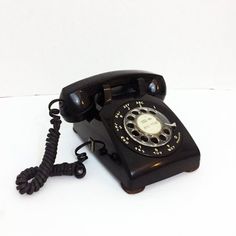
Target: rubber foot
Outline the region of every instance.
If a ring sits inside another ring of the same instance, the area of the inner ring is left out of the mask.
[[[198,166],[197,168],[189,169],[184,172],[188,172],[189,173],[194,171],[198,169]]]
[[[121,186],[126,193],[130,194],[134,194],[142,192],[145,188],[146,187],[142,187],[137,189],[131,189],[133,190],[126,188],[121,182]]]

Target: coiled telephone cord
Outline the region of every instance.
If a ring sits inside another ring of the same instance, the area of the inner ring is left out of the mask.
[[[103,145],[100,150],[104,150],[105,146],[103,142],[96,140],[91,140],[84,143],[78,146],[75,150],[75,154],[78,160],[73,163],[68,163],[54,164],[56,158],[59,138],[60,136],[60,126],[62,122],[59,113],[59,109],[51,108],[54,103],[59,102],[64,102],[60,99],[55,99],[50,102],[48,106],[49,110],[49,114],[52,118],[49,122],[54,126],[49,129],[46,140],[44,156],[40,165],[35,167],[31,167],[26,169],[19,174],[16,179],[16,187],[20,194],[31,194],[38,191],[44,184],[47,180],[49,176],[57,176],[66,175],[71,176],[73,175],[78,178],[83,178],[86,173],[86,169],[83,163],[88,157],[86,153],[77,153],[81,148],[87,145],[92,144],[99,143]]]

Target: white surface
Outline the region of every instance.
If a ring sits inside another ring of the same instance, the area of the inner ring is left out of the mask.
[[[58,96],[36,96],[5,98],[0,98],[0,141],[1,145],[0,198],[0,235],[8,236],[77,235],[143,235],[195,236],[203,235],[236,236],[236,191],[235,187],[236,171],[235,139],[236,127],[235,119],[236,79],[236,0],[202,0],[196,1],[178,0],[123,1],[107,0],[94,1],[82,0],[63,1],[59,0],[24,1],[10,0],[0,0],[0,97],[20,95],[45,94],[58,94],[63,86],[87,76],[110,70],[125,69],[142,69],[162,74],[167,81],[168,91],[166,102],[185,124],[197,143],[201,151],[201,168],[193,173],[185,173],[149,186],[141,194],[129,195],[123,192],[119,185],[89,151],[89,158],[86,162],[87,174],[82,180],[71,177],[61,177],[49,178],[44,187],[37,193],[31,196],[21,196],[15,189],[15,177],[19,172],[27,167],[38,165],[41,161],[47,131],[50,126],[47,108],[48,101]],[[70,124],[63,122],[58,152],[57,163],[74,161],[74,149],[81,142],[73,132]],[[194,90],[179,89],[175,90],[168,88],[194,88]],[[214,88],[222,90],[208,90]]]
[[[101,0],[97,1],[79,0],[64,1],[60,0],[44,0],[38,1],[26,0],[22,1],[16,0],[0,0],[0,96],[46,94],[58,93],[62,87],[70,83],[88,76],[106,71],[121,69],[142,69],[162,74],[168,81],[169,88],[236,88],[235,80],[236,74],[235,66],[236,62],[236,0],[200,0],[196,1],[182,0],[151,0],[147,1],[143,0]]]
[[[236,96],[235,90],[227,91],[201,90],[169,90],[166,98],[166,102],[180,118],[195,139],[201,151],[201,167],[194,173],[184,173],[149,186],[142,193],[135,195],[129,195],[125,193],[111,176],[98,162],[92,154],[88,152],[89,158],[86,162],[87,174],[82,180],[71,177],[58,177],[50,178],[43,188],[37,193],[31,196],[22,196],[16,191],[14,182],[17,174],[26,167],[38,165],[43,155],[45,138],[49,124],[49,118],[47,112],[47,104],[54,96],[4,98],[0,99],[0,108],[1,112],[0,121],[1,162],[0,181],[0,235],[8,236],[69,235],[158,235],[180,236],[219,235],[236,236],[236,201],[236,190],[235,186],[236,174],[235,168],[236,164],[235,146],[236,118],[235,104]],[[70,124],[63,122],[59,147],[57,162],[74,161],[74,149],[81,142],[73,132]]]

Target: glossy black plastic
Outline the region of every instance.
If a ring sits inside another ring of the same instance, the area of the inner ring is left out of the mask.
[[[130,193],[135,193],[139,190],[142,190],[145,186],[150,184],[172,176],[182,172],[190,172],[195,170],[199,167],[200,159],[200,153],[198,148],[191,136],[182,123],[172,111],[165,105],[161,99],[146,94],[146,95],[138,99],[154,103],[160,111],[167,115],[171,122],[176,122],[182,137],[181,143],[175,152],[160,158],[156,157],[149,157],[133,151],[121,142],[115,132],[112,117],[118,107],[123,104],[129,101],[130,99],[117,100],[103,107],[103,108],[99,114],[101,120],[95,119],[90,122],[85,121],[74,124],[74,129],[85,141],[90,137],[105,141],[108,152],[102,156],[98,151],[96,154],[99,159],[107,168],[121,183],[123,188]]]
[[[144,71],[132,70],[126,70],[124,71],[117,71],[109,72],[97,75],[81,80],[70,85],[62,89],[60,97],[64,101],[60,106],[60,111],[66,121],[71,122],[78,122],[88,118],[88,120],[92,119],[91,112],[95,112],[96,108],[95,99],[95,95],[99,95],[103,96],[104,85],[109,85],[110,88],[114,90],[113,95],[121,90],[122,94],[116,94],[116,96],[123,96],[130,92],[137,96],[143,93],[149,93],[150,95],[159,97],[160,99],[164,99],[166,92],[166,85],[164,80],[162,76],[148,72]]]
[[[106,150],[101,152],[98,148],[95,153],[98,158],[103,164],[119,181],[126,192],[131,193],[136,193],[144,189],[145,186],[155,182],[185,171],[188,172],[195,170],[199,167],[200,159],[200,153],[198,148],[191,136],[179,119],[163,101],[166,94],[166,87],[165,82],[162,76],[147,72],[141,71],[115,71],[94,76],[77,82],[66,87],[62,90],[60,98],[64,101],[60,107],[60,111],[66,120],[74,123],[74,131],[85,141],[92,137],[105,143]],[[161,155],[150,154],[155,150],[145,147],[149,152],[148,156],[134,149],[135,142],[131,140],[128,144],[123,142],[119,133],[115,129],[115,122],[114,117],[120,109],[128,104],[134,106],[141,103],[154,107],[159,112],[165,115],[171,123],[175,123],[177,128],[173,133],[176,138],[179,134],[178,141],[167,144],[167,148],[159,147],[162,151]],[[168,145],[173,144],[174,148],[169,151]]]

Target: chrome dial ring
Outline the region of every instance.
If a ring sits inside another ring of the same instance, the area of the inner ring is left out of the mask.
[[[166,116],[154,109],[149,107],[137,107],[128,111],[124,118],[124,127],[128,135],[135,141],[145,146],[154,147],[158,147],[162,146],[166,144],[171,140],[172,134],[172,128],[169,121]]]

